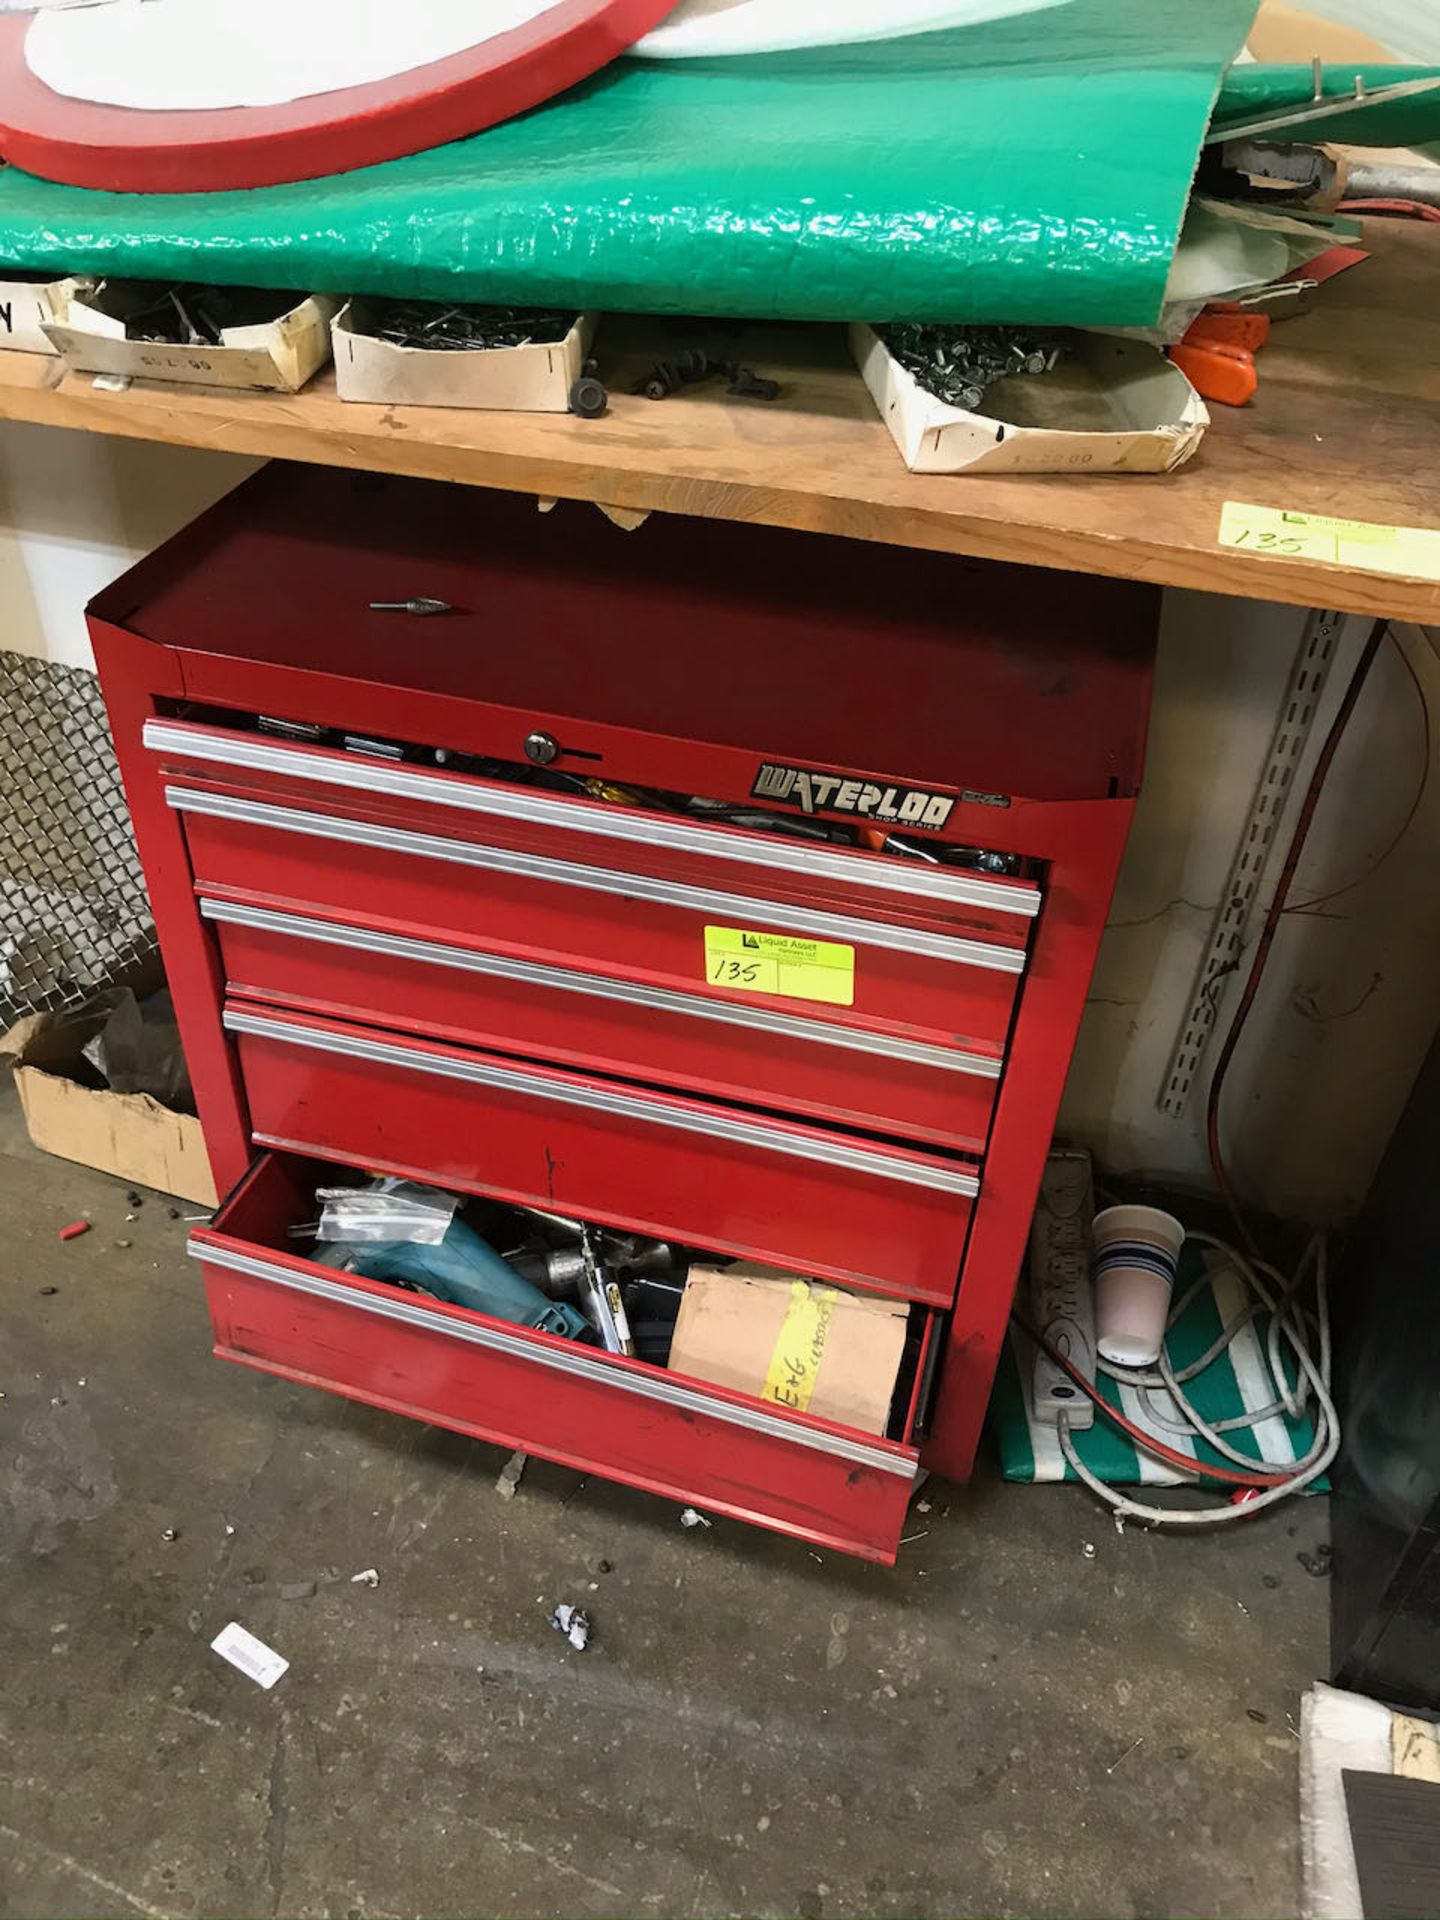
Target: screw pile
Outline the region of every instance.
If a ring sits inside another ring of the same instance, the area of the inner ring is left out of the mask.
[[[128,340],[191,346],[219,346],[226,330],[273,323],[300,304],[305,295],[289,290],[214,287],[184,283],[131,282],[102,280],[86,297],[88,303],[124,322]]]
[[[565,338],[579,317],[577,313],[542,309],[455,305],[415,300],[373,300],[357,304],[357,317],[363,330],[384,341],[404,347],[432,350],[486,350],[559,342]]]
[[[951,405],[973,411],[983,403],[987,389],[1001,379],[1017,374],[1038,375],[1051,372],[1066,348],[1062,337],[1053,331],[985,325],[934,325],[903,323],[878,330],[890,352],[927,392]]]
[[[664,399],[683,386],[695,384],[719,375],[727,380],[727,392],[734,397],[773,401],[781,391],[779,383],[732,359],[716,357],[703,347],[686,347],[669,359],[658,361],[633,390],[653,400]]]

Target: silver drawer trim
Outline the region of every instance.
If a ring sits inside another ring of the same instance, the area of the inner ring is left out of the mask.
[[[903,1160],[844,1139],[782,1132],[720,1108],[692,1111],[604,1085],[575,1086],[483,1058],[432,1053],[358,1033],[336,1034],[227,1005],[222,1018],[226,1030],[458,1080],[673,1129],[922,1188],[974,1198],[980,1189],[976,1176],[940,1162]]]
[[[433,1332],[671,1406],[755,1431],[909,1480],[915,1477],[914,1463],[862,1442],[800,1426],[787,1417],[718,1401],[657,1371],[651,1376],[601,1361],[579,1346],[561,1352],[500,1327],[448,1320],[398,1293],[394,1301],[367,1294],[317,1273],[301,1273],[234,1250],[197,1243],[192,1237],[187,1246],[190,1257],[357,1310]]]
[[[622,841],[888,891],[926,901],[969,906],[1032,919],[1040,908],[1040,890],[1023,882],[1004,885],[962,870],[889,863],[806,843],[698,824],[657,813],[605,810],[526,787],[489,787],[454,776],[440,777],[406,765],[298,750],[242,734],[214,735],[171,721],[148,719],[143,727],[145,747],[225,766],[268,772],[322,784],[582,832]]]
[[[1027,960],[1024,951],[955,937],[698,888],[654,878],[332,816],[226,795],[166,786],[166,801],[177,810],[392,851],[677,907],[707,916],[811,933],[828,940],[884,948],[1013,975],[1022,974]]]
[[[695,1018],[991,1080],[998,1080],[1003,1065],[999,1058],[851,1028],[825,1021],[527,961],[500,954],[410,938],[377,929],[354,927],[207,897],[199,901],[202,917],[294,938],[432,964]]]

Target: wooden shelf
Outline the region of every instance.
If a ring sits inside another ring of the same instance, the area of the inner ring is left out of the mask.
[[[842,329],[815,327],[746,332],[743,358],[784,382],[776,404],[730,400],[717,381],[657,403],[627,392],[635,376],[675,339],[654,321],[612,320],[601,333],[601,370],[614,396],[604,419],[342,405],[327,372],[293,398],[143,383],[113,394],[41,357],[0,352],[0,418],[305,462],[398,473],[602,503],[832,532],[850,537],[1417,621],[1440,621],[1440,583],[1218,548],[1215,535],[1226,499],[1409,526],[1440,526],[1440,232],[1431,224],[1375,221],[1366,230],[1375,258],[1318,291],[1311,311],[1277,325],[1261,358],[1261,392],[1248,409],[1215,408],[1212,429],[1191,464],[1172,476],[1003,478],[918,476],[907,473],[848,356]]]

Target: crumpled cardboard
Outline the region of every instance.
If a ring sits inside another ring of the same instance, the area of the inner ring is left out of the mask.
[[[70,1076],[82,1066],[82,1048],[105,1024],[117,997],[107,993],[75,1013],[26,1015],[0,1039],[0,1059],[11,1063],[31,1142],[43,1151],[112,1174],[133,1185],[167,1193],[210,1209],[218,1202],[198,1118],[170,1110],[148,1094],[121,1094],[87,1085]]]

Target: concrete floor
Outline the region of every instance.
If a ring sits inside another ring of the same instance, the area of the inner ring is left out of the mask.
[[[124,1186],[30,1150],[8,1088],[0,1107],[0,1914],[43,1915],[603,1916],[1284,1915],[1297,1911],[1296,1740],[1297,1697],[1323,1667],[1326,1588],[1296,1563],[1326,1533],[1323,1503],[1295,1507],[1220,1539],[1120,1535],[1077,1489],[928,1488],[897,1571],[872,1568],[725,1522],[686,1532],[674,1506],[533,1462],[514,1500],[497,1495],[497,1451],[211,1361],[198,1283],[165,1200],[149,1196],[130,1222]],[[208,1641],[233,1618],[286,1654],[292,1669],[268,1694],[214,1656]],[[592,1609],[591,1650],[577,1656],[546,1623],[564,1598]],[[83,1213],[95,1230],[63,1245],[57,1228]]]

